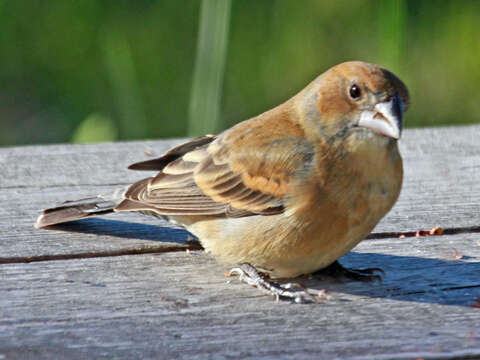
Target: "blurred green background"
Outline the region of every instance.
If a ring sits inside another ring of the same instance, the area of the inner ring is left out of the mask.
[[[0,0],[0,145],[63,142],[82,142],[186,136],[216,131],[258,114],[288,99],[324,70],[340,62],[357,59],[380,64],[395,72],[411,88],[412,106],[406,117],[406,126],[412,127],[480,123],[480,42],[478,38],[480,19],[480,1],[352,0],[321,1],[317,0],[102,0]]]

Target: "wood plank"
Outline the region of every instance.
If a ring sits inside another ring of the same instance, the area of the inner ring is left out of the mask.
[[[140,252],[145,251],[157,252],[162,251],[168,251],[180,247],[189,247],[193,244],[188,240],[193,238],[189,233],[162,220],[138,214],[114,214],[105,216],[100,219],[90,219],[59,226],[53,230],[35,229],[33,225],[40,209],[47,204],[54,204],[58,198],[72,199],[84,196],[86,192],[90,194],[97,194],[109,191],[109,187],[95,186],[80,186],[78,187],[56,187],[50,188],[46,191],[41,191],[37,188],[7,189],[0,189],[0,237],[0,262],[21,258],[81,254],[108,254],[122,252],[126,253],[134,251]]]
[[[480,126],[476,126],[410,129],[406,130],[400,142],[400,147],[404,162],[404,185],[399,199],[392,210],[376,228],[376,232],[415,230],[422,228],[428,229],[437,226],[448,228],[479,226],[480,200],[480,140]]]
[[[23,188],[27,187],[38,188],[61,186],[104,185],[125,185],[137,180],[143,176],[148,176],[150,172],[140,172],[128,171],[127,167],[134,162],[161,155],[170,148],[185,140],[179,139],[166,140],[122,142],[94,144],[67,144],[13,147],[0,148],[0,166],[3,170],[0,174],[0,188]]]
[[[157,155],[183,140],[171,140],[85,145],[59,145],[0,148],[0,200],[2,204],[0,210],[1,258],[77,254],[92,252],[127,251],[149,248],[156,251],[165,246],[170,247],[172,243],[184,246],[188,234],[179,230],[171,231],[164,226],[170,226],[158,220],[132,214],[111,216],[101,220],[85,221],[74,225],[62,226],[64,230],[73,230],[72,234],[62,231],[36,230],[32,226],[41,209],[67,199],[74,199],[107,192],[149,175],[149,172],[126,171],[127,164],[147,158],[146,149]],[[374,232],[391,232],[412,231],[438,226],[449,228],[479,226],[480,199],[480,126],[406,130],[401,146],[405,164],[405,179],[403,191],[395,207],[376,228]]]
[[[333,281],[310,281],[311,286],[329,289],[329,299],[317,304],[295,305],[283,302],[279,303],[234,279],[228,285],[223,274],[224,268],[203,252],[161,254],[0,265],[4,280],[0,284],[0,353],[6,358],[25,358],[48,359],[54,356],[58,358],[175,358],[202,359],[206,358],[365,359],[461,359],[480,357],[480,309],[472,306],[480,295],[480,239],[478,233],[461,235],[364,241],[350,254],[343,259],[345,264],[355,266],[382,266],[387,273],[382,285]]]
[[[320,304],[297,305],[278,303],[234,279],[228,285],[223,275],[225,268],[203,253],[177,251],[188,244],[185,231],[159,226],[165,224],[159,220],[132,214],[71,224],[63,228],[74,232],[35,230],[32,225],[39,209],[61,200],[102,193],[135,180],[139,174],[122,170],[137,155],[144,157],[143,142],[135,143],[0,149],[0,164],[8,167],[0,176],[0,252],[8,258],[26,256],[91,254],[118,255],[121,251],[170,249],[176,252],[157,255],[113,256],[101,258],[7,264],[0,265],[3,280],[0,285],[0,358],[113,358],[211,358],[350,358],[355,359],[480,358],[479,310],[475,306],[480,300],[480,234],[477,229],[465,229],[466,233],[448,236],[390,238],[365,241],[341,260],[347,265],[357,267],[382,267],[387,273],[382,284],[371,284],[301,279],[313,289],[329,289],[328,298]],[[439,226],[454,228],[478,226],[479,189],[480,147],[478,140],[480,126],[466,128],[409,130],[402,144],[406,170],[404,190],[397,205],[375,231],[407,231]],[[112,163],[101,165],[104,158],[112,158]],[[80,165],[84,158],[89,162],[85,169]],[[146,143],[153,148],[157,142]]]

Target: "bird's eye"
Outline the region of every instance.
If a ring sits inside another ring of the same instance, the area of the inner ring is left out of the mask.
[[[349,93],[352,99],[358,99],[361,95],[361,91],[359,87],[355,84],[353,84],[350,88]]]

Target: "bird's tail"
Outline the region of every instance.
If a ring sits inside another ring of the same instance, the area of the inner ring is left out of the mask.
[[[38,218],[35,224],[35,228],[41,228],[61,223],[78,220],[84,218],[106,214],[113,212],[115,207],[122,200],[119,191],[111,195],[107,196],[101,195],[74,201],[66,201],[57,206],[43,210],[43,213]],[[124,191],[122,191],[122,196]]]

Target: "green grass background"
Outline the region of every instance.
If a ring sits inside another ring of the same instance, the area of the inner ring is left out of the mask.
[[[63,142],[84,142],[185,136],[217,131],[265,111],[290,97],[327,68],[347,60],[362,60],[383,65],[394,72],[406,82],[411,92],[412,106],[406,117],[406,126],[411,127],[480,123],[480,42],[478,35],[480,20],[480,1],[441,0],[339,0],[331,1],[309,0],[53,0],[0,0],[0,145]]]

